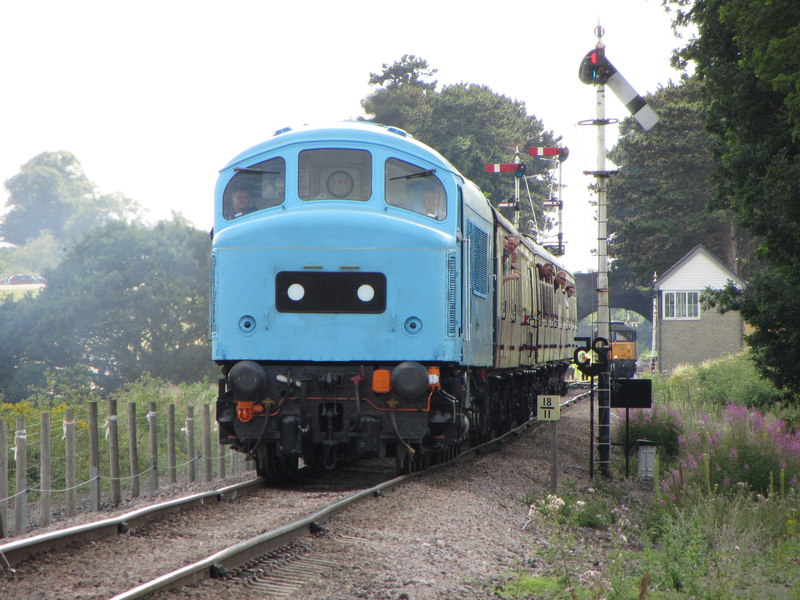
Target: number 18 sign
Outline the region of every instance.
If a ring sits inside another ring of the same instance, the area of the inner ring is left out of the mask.
[[[560,419],[560,410],[561,396],[555,395],[538,395],[537,416],[538,420],[549,421],[556,421]]]

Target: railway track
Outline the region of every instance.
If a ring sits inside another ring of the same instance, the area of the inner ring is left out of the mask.
[[[197,582],[207,578],[223,578],[274,592],[294,589],[305,580],[296,573],[315,573],[335,566],[335,561],[325,556],[306,552],[301,540],[323,529],[323,523],[330,517],[363,500],[380,495],[412,478],[418,478],[455,462],[467,460],[470,456],[485,453],[508,442],[541,423],[533,420],[492,441],[464,452],[452,461],[437,465],[425,471],[393,478],[350,494],[339,493],[332,501],[328,493],[315,492],[319,507],[293,520],[289,512],[275,511],[279,522],[258,535],[249,537],[189,560],[175,568],[155,577],[145,574],[136,578],[148,580],[130,588],[122,582],[108,583],[109,592],[97,597],[122,599],[147,597],[161,590]],[[265,490],[260,478],[239,484],[159,504],[98,522],[19,540],[0,546],[0,566],[4,556],[9,569],[13,569],[31,557],[87,544],[111,545],[106,555],[124,550],[125,540],[137,537],[155,537],[154,544],[159,545],[158,532],[163,528],[152,523],[164,522],[165,516],[188,509],[214,510],[213,522],[216,528],[225,529],[222,514],[246,510],[255,505],[292,504],[285,491]],[[230,508],[218,509],[220,502],[230,502]],[[237,508],[248,498],[252,499],[245,508]],[[260,524],[263,517],[254,515],[254,522]],[[113,538],[124,541],[118,543],[108,542]],[[269,492],[270,498],[261,497]]]

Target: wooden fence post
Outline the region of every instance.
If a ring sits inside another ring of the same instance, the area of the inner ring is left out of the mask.
[[[226,472],[226,448],[221,444],[217,444],[218,460],[218,479],[225,479],[227,475]]]
[[[150,434],[150,450],[151,454],[150,461],[151,471],[150,475],[151,485],[151,491],[155,492],[158,488],[158,447],[157,424],[157,415],[156,410],[157,406],[155,402],[151,402],[149,412],[147,416],[149,424]]]
[[[175,404],[168,404],[167,437],[167,449],[168,471],[168,482],[172,484],[176,483],[177,478],[176,473],[176,451],[175,428]]]
[[[136,404],[133,402],[129,402],[128,409],[129,431],[129,456],[131,480],[131,495],[133,499],[139,497],[140,491],[138,449],[138,443],[136,415]]]
[[[98,431],[98,410],[96,401],[89,401],[88,406],[89,434],[90,480],[90,488],[91,510],[97,513],[100,509],[100,499],[101,495],[100,484],[99,432]]]
[[[241,472],[241,467],[239,454],[237,451],[231,450],[231,470],[233,475],[237,475]]]
[[[203,420],[203,446],[205,473],[204,481],[208,482],[212,481],[213,471],[213,458],[211,454],[210,416],[210,409],[208,404],[203,404],[202,408]]]
[[[27,501],[28,497],[27,486],[27,460],[26,429],[25,418],[17,415],[16,420],[15,443],[16,482],[15,493],[15,535],[20,535],[27,532],[28,517],[27,510]]]
[[[6,537],[8,534],[8,495],[9,491],[8,480],[9,475],[8,462],[8,450],[7,427],[5,419],[0,419],[0,537]]]
[[[40,457],[40,526],[45,526],[50,524],[51,520],[51,490],[52,486],[51,465],[50,418],[50,413],[44,411],[40,416],[41,422]]]
[[[65,478],[66,490],[65,494],[66,498],[66,517],[74,517],[76,513],[77,500],[76,479],[76,426],[74,418],[74,409],[70,407],[65,410],[64,424],[65,442]]]
[[[109,466],[109,470],[111,481],[111,499],[112,505],[116,506],[121,503],[120,461],[118,427],[117,400],[109,398],[108,422]]]
[[[196,464],[195,447],[194,424],[194,406],[188,406],[187,411],[186,426],[188,441],[189,473],[189,482],[196,482]]]

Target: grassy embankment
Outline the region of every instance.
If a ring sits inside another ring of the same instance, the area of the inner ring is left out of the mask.
[[[789,402],[756,375],[746,356],[740,355],[654,380],[654,408],[633,412],[631,439],[646,438],[659,442],[653,493],[638,507],[632,493],[643,483],[595,481],[595,489],[561,490],[558,495],[531,494],[526,500],[531,515],[552,534],[536,569],[521,568],[496,590],[500,598],[643,600],[658,599],[800,598],[800,434],[797,430],[800,413],[797,398]]]

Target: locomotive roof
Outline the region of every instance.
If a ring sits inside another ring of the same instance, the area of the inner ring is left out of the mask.
[[[273,137],[242,152],[232,159],[224,169],[229,168],[248,159],[284,146],[314,142],[367,143],[388,146],[414,155],[423,156],[444,170],[449,171],[461,178],[466,179],[450,162],[434,149],[417,140],[410,134],[401,129],[365,121],[347,121],[321,125],[306,125],[296,128],[287,128],[276,131]]]

